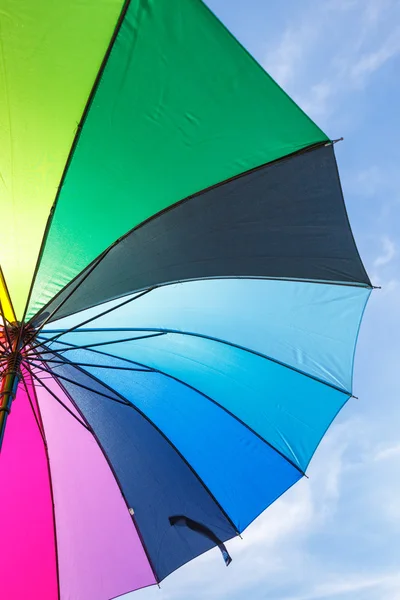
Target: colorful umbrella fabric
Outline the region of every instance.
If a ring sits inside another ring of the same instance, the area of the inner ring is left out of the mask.
[[[352,394],[353,359],[360,322],[372,287],[354,243],[342,195],[332,142],[248,54],[200,0],[107,0],[63,1],[3,0],[0,16],[0,203],[2,218],[0,297],[3,325],[1,329],[0,498],[2,516],[0,596],[8,600],[106,600],[155,583],[208,549],[218,547],[227,565],[231,559],[225,542],[237,535],[302,476],[326,430]]]

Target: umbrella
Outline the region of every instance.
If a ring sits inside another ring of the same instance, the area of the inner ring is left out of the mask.
[[[0,19],[1,53],[0,69],[1,195],[2,224],[0,297],[2,318],[1,339],[0,475],[2,598],[13,599],[105,600],[160,581],[182,565],[215,546],[227,565],[231,560],[226,542],[241,533],[258,515],[301,478],[329,425],[352,394],[353,357],[361,318],[372,287],[357,250],[344,205],[332,140],[286,95],[199,0],[91,0],[58,2],[5,1]]]

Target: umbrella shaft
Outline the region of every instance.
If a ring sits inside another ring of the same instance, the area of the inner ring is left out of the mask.
[[[20,367],[22,359],[22,355],[18,352],[14,351],[9,355],[7,368],[1,379],[0,398],[0,451],[2,445],[7,418],[10,411],[12,402],[16,394],[20,377]]]

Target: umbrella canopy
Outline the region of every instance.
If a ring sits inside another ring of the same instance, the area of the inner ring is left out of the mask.
[[[69,0],[61,3],[6,0],[1,16],[0,109],[0,205],[3,217],[0,284],[1,315],[0,500],[3,516],[0,552],[2,558],[1,595],[8,600],[106,600],[159,581],[188,561],[217,545],[227,565],[231,560],[224,542],[241,533],[259,514],[302,477],[324,433],[352,393],[353,358],[361,319],[372,287],[357,250],[346,213],[332,142],[260,67],[200,0]]]

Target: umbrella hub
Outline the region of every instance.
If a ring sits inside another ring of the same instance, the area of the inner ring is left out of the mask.
[[[9,323],[7,327],[7,331],[9,339],[13,344],[19,337],[20,345],[22,348],[29,339],[33,339],[35,332],[35,328],[28,323],[22,323],[18,321],[14,321],[16,322]]]
[[[26,344],[34,338],[34,328],[28,324],[15,322],[7,325],[7,329],[4,333],[3,342],[3,350],[1,355],[0,366],[4,367],[1,374],[0,399],[0,450],[2,443],[7,417],[11,409],[12,402],[17,392],[19,382],[22,377],[21,370],[21,366],[23,359],[23,350]]]

